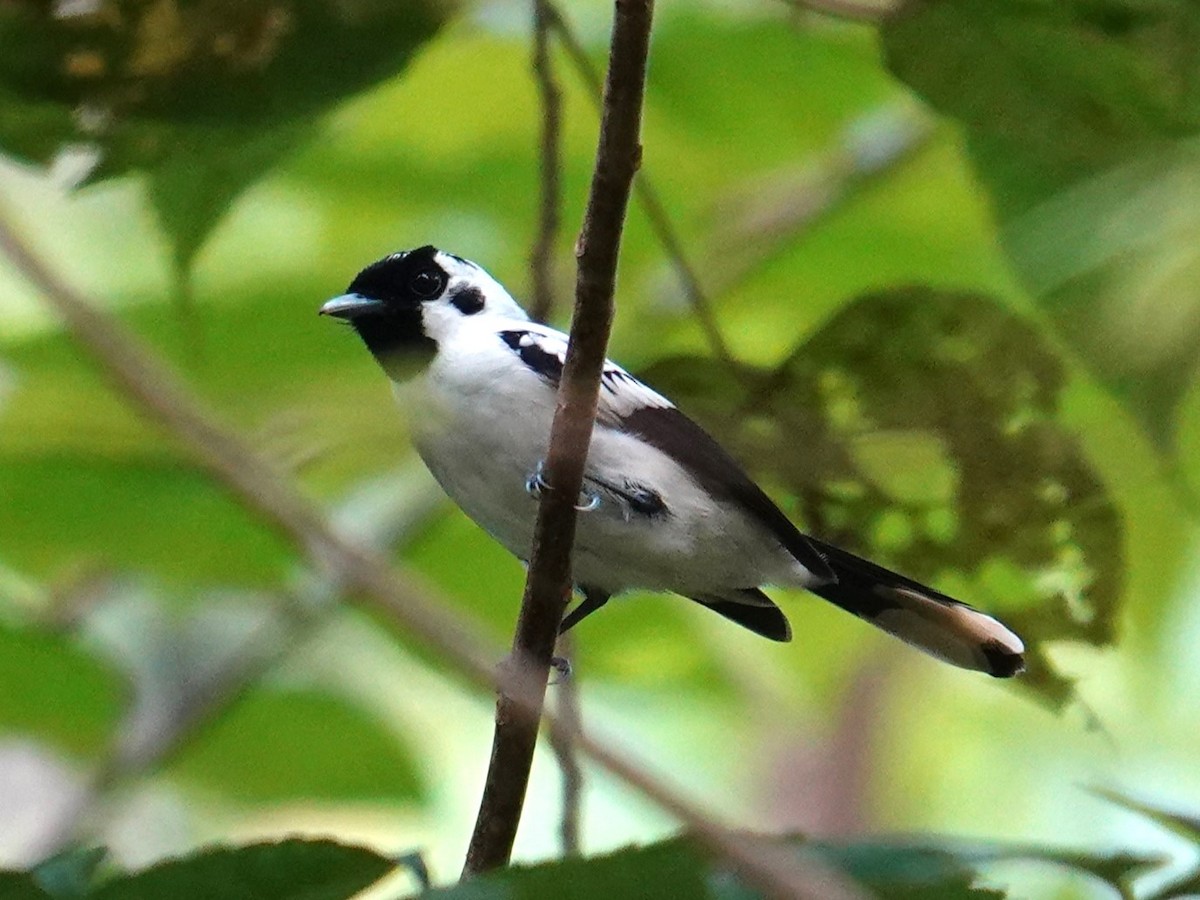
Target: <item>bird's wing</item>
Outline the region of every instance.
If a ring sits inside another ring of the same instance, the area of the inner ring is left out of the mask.
[[[767,495],[749,477],[739,463],[702,428],[661,395],[615,364],[607,360],[602,371],[597,421],[602,426],[635,434],[679,464],[698,484],[717,499],[735,506],[775,536],[782,546],[820,582],[836,579],[824,558]],[[556,388],[561,378],[568,339],[562,333],[540,326],[523,325],[498,332],[501,340],[532,370]]]

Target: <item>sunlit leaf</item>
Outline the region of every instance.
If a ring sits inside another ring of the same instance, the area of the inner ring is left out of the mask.
[[[161,863],[137,873],[112,879],[92,894],[93,900],[210,900],[221,897],[290,898],[297,900],[346,900],[382,877],[394,868],[391,861],[365,848],[337,844],[331,841],[290,839],[279,843],[252,844],[240,847],[219,847]]]
[[[1140,814],[1200,848],[1200,816],[1192,814],[1166,809],[1158,805],[1136,799],[1123,792],[1104,788],[1092,788],[1093,793],[1125,808]]]
[[[1105,853],[1034,845],[1016,846],[997,845],[972,848],[964,848],[959,851],[963,858],[972,860],[978,864],[1002,861],[1028,861],[1046,863],[1085,874],[1110,886],[1122,897],[1134,895],[1134,882],[1141,876],[1164,866],[1170,861],[1166,856],[1134,853],[1116,850]]]
[[[1033,329],[982,296],[909,288],[862,296],[836,315],[773,371],[744,367],[735,371],[699,357],[665,360],[643,373],[715,432],[770,485],[783,488],[798,506],[801,521],[821,537],[863,552],[917,578],[938,582],[948,593],[970,588],[969,600],[998,613],[1026,638],[1031,665],[1022,683],[1058,706],[1071,696],[1069,684],[1043,654],[1044,643],[1058,639],[1110,644],[1123,576],[1120,516],[1074,438],[1055,419],[1063,376],[1059,362]]]
[[[1062,334],[1139,421],[1162,452],[1173,448],[1176,407],[1191,383],[1200,353],[1200,248],[1200,218],[1197,214],[1200,154],[1192,138],[1200,129],[1200,96],[1195,89],[1195,48],[1200,29],[1200,9],[1194,3],[1078,0],[1033,4],[1011,0],[917,0],[883,28],[888,62],[893,71],[936,107],[966,125],[969,151],[1000,215],[1002,240],[1015,266]]]

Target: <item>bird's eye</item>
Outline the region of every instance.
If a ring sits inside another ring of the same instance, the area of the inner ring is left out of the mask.
[[[410,288],[418,296],[424,298],[431,298],[439,295],[445,285],[445,276],[440,272],[428,269],[423,269],[414,274],[410,281]]]

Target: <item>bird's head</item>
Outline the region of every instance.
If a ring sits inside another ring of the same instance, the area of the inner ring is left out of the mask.
[[[366,267],[355,277],[345,293],[328,301],[320,309],[320,313],[347,321],[354,328],[383,367],[393,375],[407,358],[427,356],[436,351],[439,343],[452,338],[465,324],[487,318],[527,320],[527,315],[500,284],[478,265],[429,245],[412,250],[396,252]]]

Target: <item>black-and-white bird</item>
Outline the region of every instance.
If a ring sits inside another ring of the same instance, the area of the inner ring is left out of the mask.
[[[1004,678],[1023,670],[1022,640],[997,620],[939,592],[801,532],[715,440],[665,398],[615,364],[605,362],[597,418],[587,462],[571,571],[584,599],[563,621],[563,632],[625,590],[640,589],[680,594],[771,640],[791,640],[789,621],[761,586],[802,587],[944,661]],[[478,265],[427,245],[388,256],[360,271],[344,294],[324,303],[319,312],[348,321],[395,384],[406,383],[398,398],[406,410],[418,452],[444,490],[475,521],[520,559],[528,559],[536,514],[541,462],[546,452],[567,341],[563,333],[533,322],[505,289]]]

